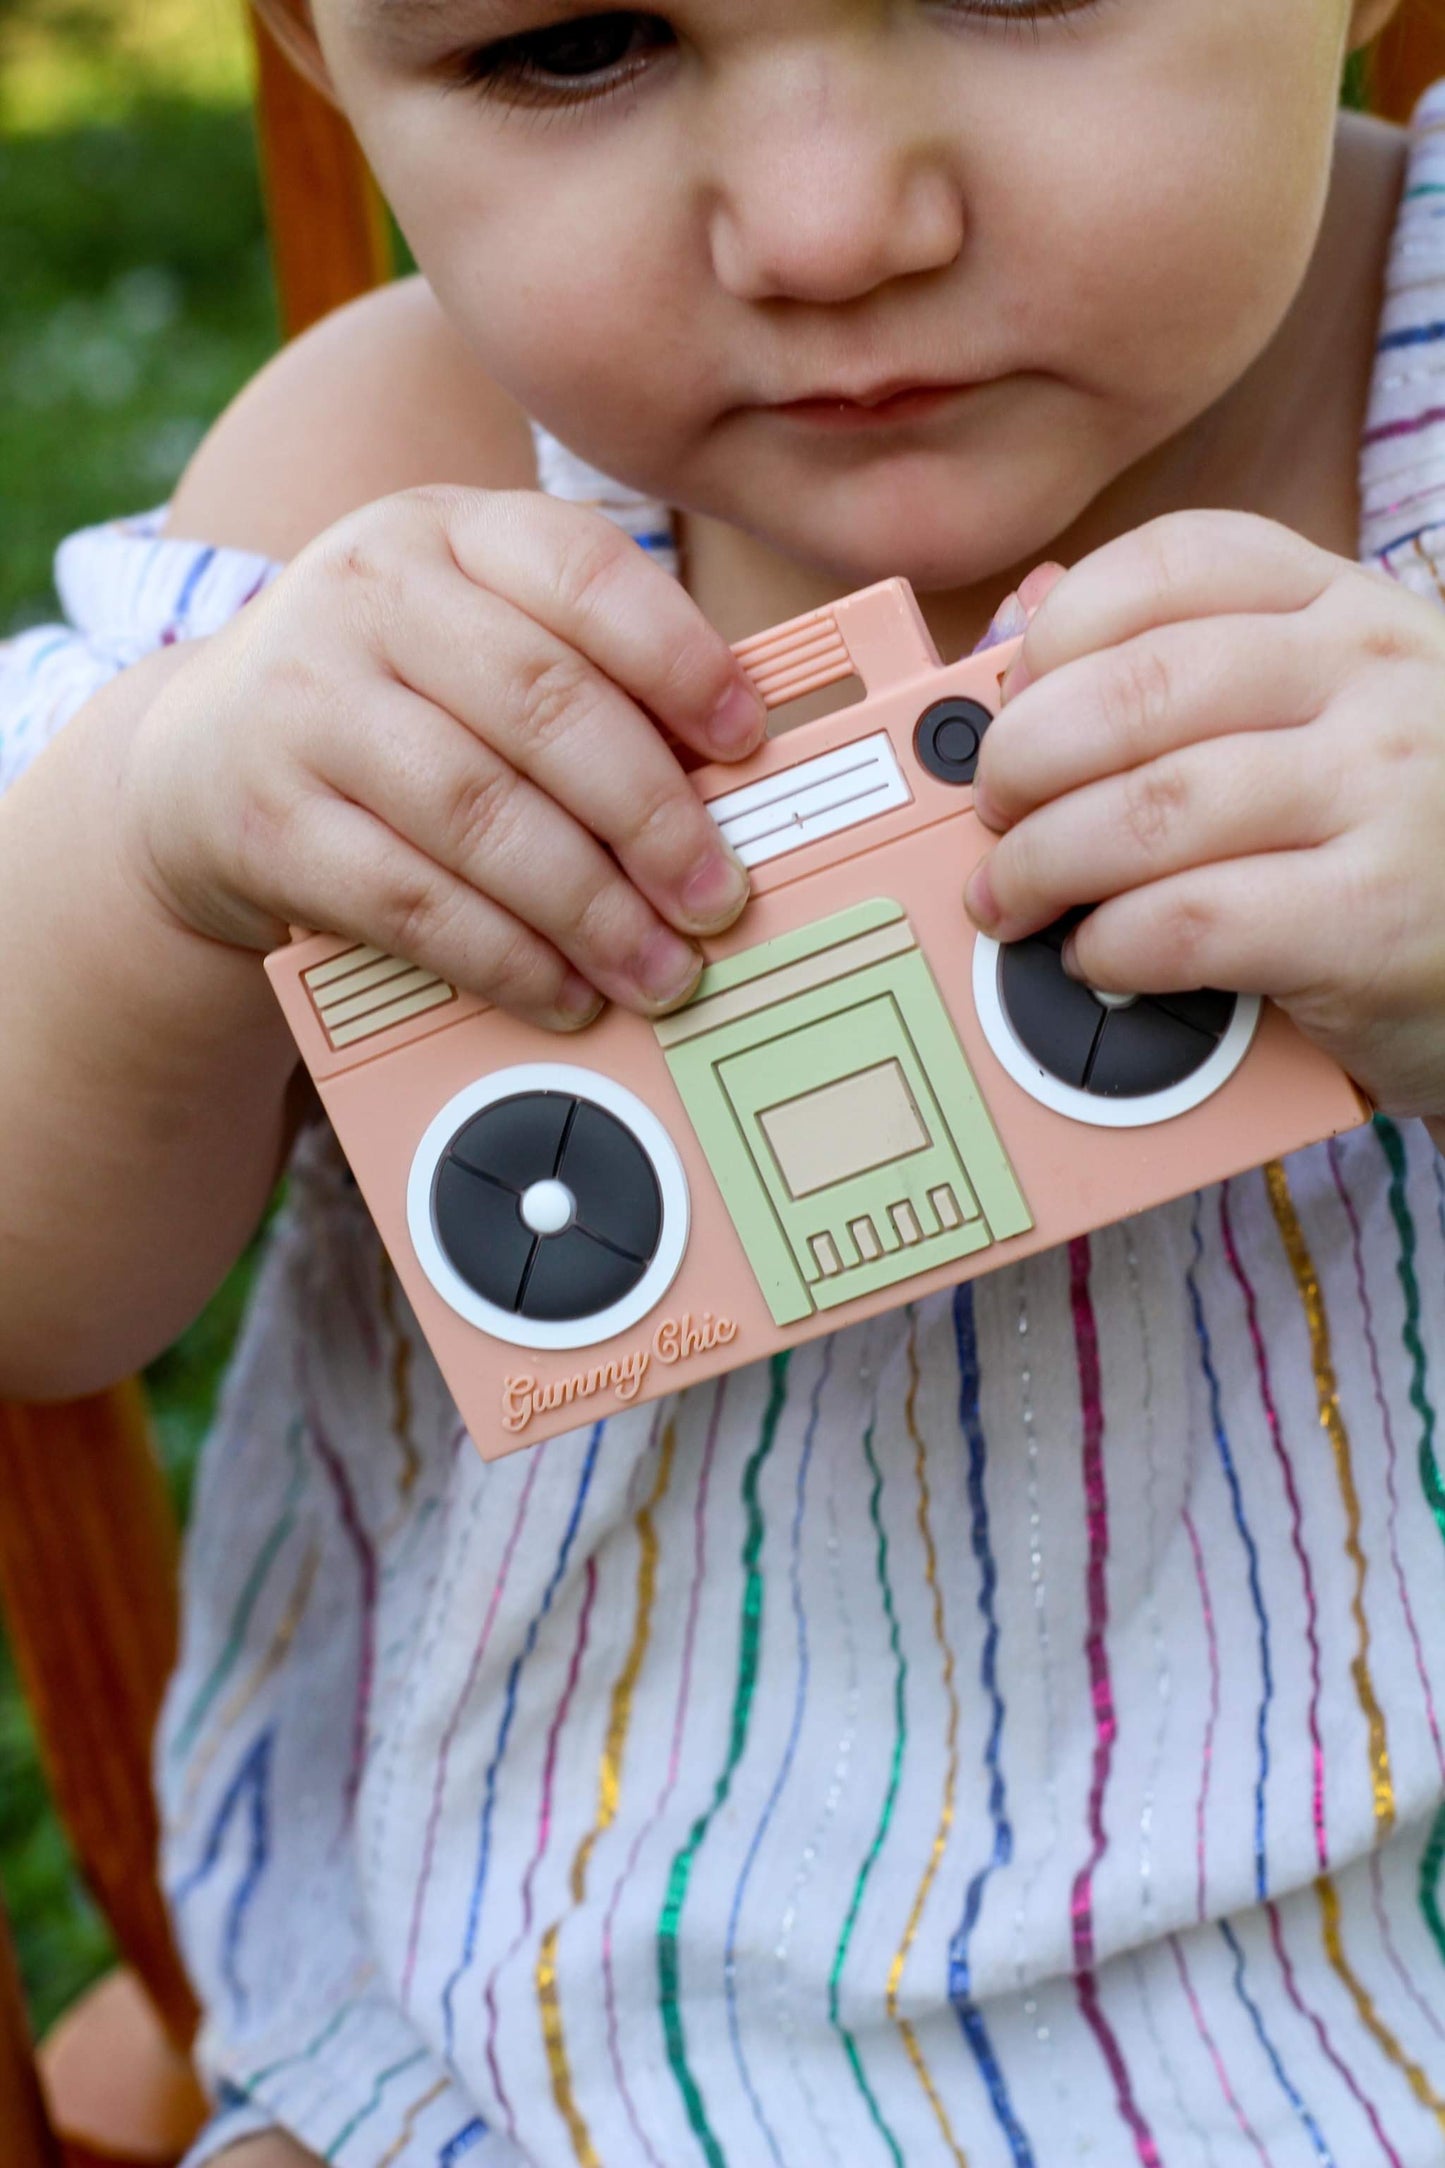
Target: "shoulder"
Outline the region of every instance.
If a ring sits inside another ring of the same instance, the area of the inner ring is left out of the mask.
[[[1349,230],[1366,255],[1383,256],[1398,220],[1412,152],[1412,134],[1407,128],[1363,113],[1341,112],[1337,125],[1335,162],[1330,195],[1330,212],[1334,223]]]
[[[425,280],[413,276],[377,290],[331,315],[282,350],[240,393],[212,428],[176,486],[164,532],[284,560],[348,511],[401,489],[443,481],[478,487],[533,487],[536,475],[530,427],[524,411],[482,373],[449,324]]]

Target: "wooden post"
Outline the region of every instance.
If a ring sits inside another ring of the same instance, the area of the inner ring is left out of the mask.
[[[7,1919],[0,1907],[0,2159],[7,2168],[61,2168],[61,2155],[47,2119],[31,2053],[31,2045]]]
[[[129,1962],[143,1981],[173,2041],[187,2048],[197,2020],[194,1999],[176,1951],[157,1878],[158,1820],[151,1779],[151,1742],[162,1696],[174,1663],[177,1632],[177,1536],[139,1384],[134,1382],[75,1403],[42,1406],[0,1405],[0,1594],[19,1676],[34,1718],[52,1794],[84,1875]]]
[[[1419,97],[1431,84],[1445,76],[1445,13],[1436,0],[1405,0],[1370,56],[1370,108],[1387,119],[1407,121]]]
[[[390,237],[383,206],[361,152],[346,121],[292,65],[258,17],[247,8],[254,35],[258,74],[257,106],[262,168],[268,202],[270,234],[283,333],[289,339],[329,312],[390,278],[392,270]]]

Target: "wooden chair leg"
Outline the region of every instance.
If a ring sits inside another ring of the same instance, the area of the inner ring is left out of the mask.
[[[0,1908],[0,2159],[7,2168],[62,2168],[62,2155],[49,2125],[32,2056],[29,2031],[21,1995],[19,1977],[6,1916]]]
[[[1369,83],[1371,109],[1389,120],[1407,121],[1419,97],[1433,82],[1445,75],[1445,14],[1430,0],[1406,0],[1370,55]]]
[[[140,1388],[133,1383],[83,1401],[39,1407],[0,1406],[0,1590],[16,1665],[35,1723],[52,1793],[85,1878],[179,2048],[188,2047],[197,2016],[157,1881],[158,1816],[151,1783],[150,1744],[158,1708],[175,1656],[177,1624],[177,1538]]]
[[[265,25],[249,8],[257,63],[257,118],[282,329],[288,340],[326,314],[385,281],[392,272],[390,233],[381,200],[349,124],[290,63]]]

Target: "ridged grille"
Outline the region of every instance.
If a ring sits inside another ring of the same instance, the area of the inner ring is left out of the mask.
[[[435,975],[360,943],[301,974],[330,1046],[336,1051],[387,1030],[457,998],[455,988]]]

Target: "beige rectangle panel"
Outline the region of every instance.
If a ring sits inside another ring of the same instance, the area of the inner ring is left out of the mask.
[[[865,1263],[876,1261],[882,1254],[882,1245],[871,1217],[864,1215],[849,1221],[849,1231],[856,1245],[860,1259]]]
[[[913,1246],[922,1240],[922,1230],[912,1204],[905,1199],[891,1207],[891,1216],[900,1241],[904,1246]]]
[[[953,1190],[949,1185],[943,1184],[930,1190],[928,1194],[943,1230],[951,1231],[961,1225],[963,1217]]]
[[[931,1140],[921,1120],[901,1065],[893,1059],[809,1090],[758,1115],[792,1197],[799,1198],[926,1148]]]

